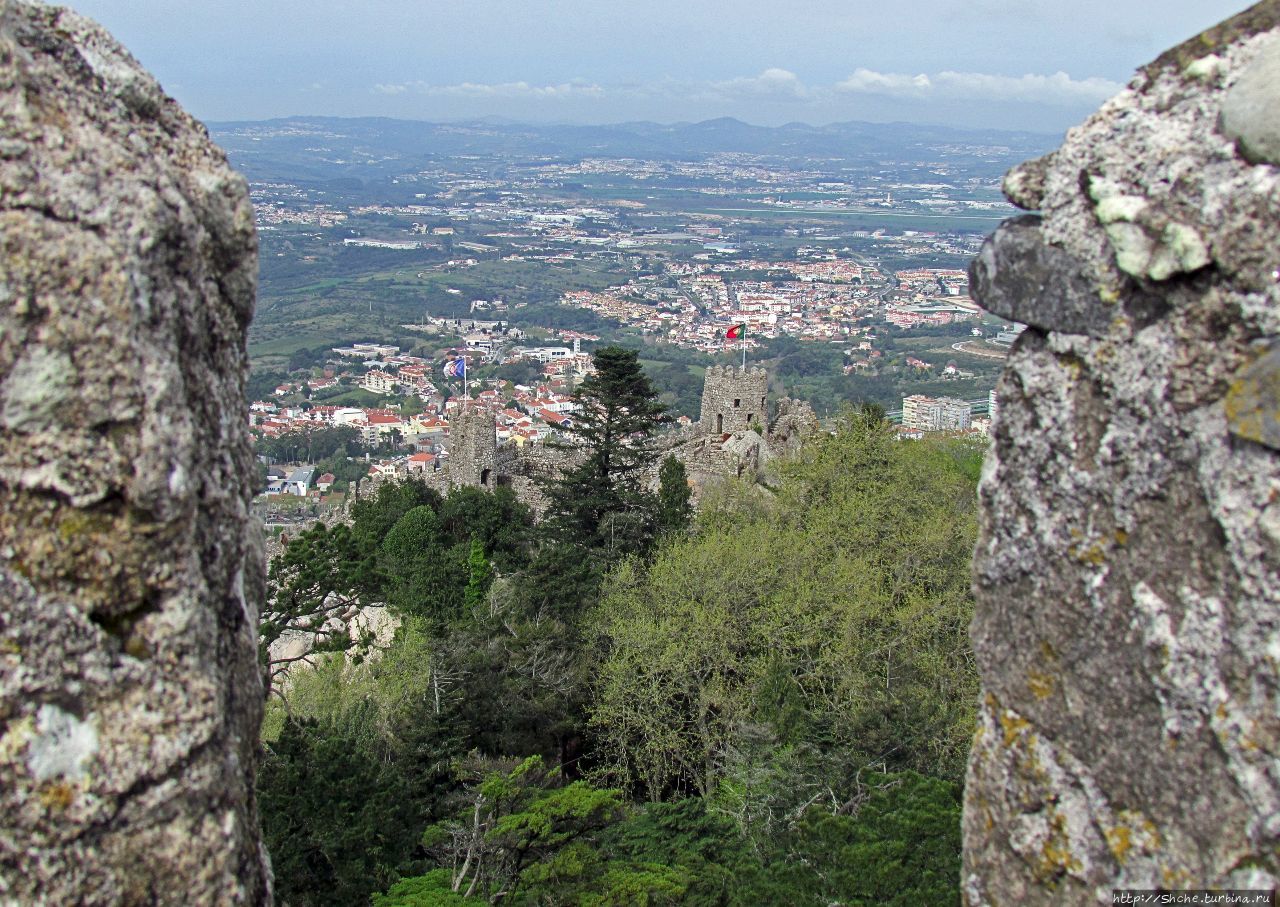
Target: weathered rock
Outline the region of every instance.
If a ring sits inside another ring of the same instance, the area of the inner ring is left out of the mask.
[[[972,636],[985,690],[966,788],[964,886],[967,904],[1110,904],[1112,888],[1274,887],[1280,880],[1280,462],[1275,342],[1280,332],[1280,171],[1241,154],[1234,139],[1215,128],[1232,92],[1280,33],[1280,2],[1269,0],[1161,57],[1079,128],[1048,160],[1039,222],[1019,218],[998,230],[973,270],[978,301],[1031,326],[1015,344],[998,387],[1000,412],[980,493],[983,514],[973,573],[977,607]]]
[[[1269,41],[1258,53],[1257,57],[1241,74],[1225,95],[1219,120],[1221,131],[1236,142],[1242,155],[1252,162],[1259,163],[1280,164],[1280,41]]]
[[[256,290],[256,240],[246,187],[198,125],[100,27],[72,13],[43,6],[0,4],[0,904],[261,904],[270,901],[270,873],[259,842],[252,769],[263,698],[254,642],[262,585],[261,554],[248,518],[251,466],[243,392],[247,363],[244,341]]]
[[[1264,347],[1258,358],[1240,369],[1229,387],[1225,400],[1225,412],[1229,430],[1240,438],[1264,444],[1280,451],[1280,342],[1273,338]]]
[[[1002,182],[1002,190],[1007,199],[1017,207],[1030,211],[1038,210],[1043,202],[1045,187],[1045,178],[1050,162],[1050,156],[1046,156],[1023,162],[1012,168],[1005,176]]]
[[[1095,286],[1077,259],[1063,249],[1043,242],[1040,216],[1025,215],[1005,222],[986,242],[970,269],[974,292],[987,310],[1002,317],[1048,330],[1056,330],[1102,336],[1108,331],[1111,320],[1121,313],[1114,306],[1103,303]]]

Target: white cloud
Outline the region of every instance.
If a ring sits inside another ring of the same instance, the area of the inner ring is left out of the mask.
[[[893,73],[882,73],[860,67],[847,79],[834,85],[838,92],[896,95],[894,96],[925,96],[932,90],[933,86],[928,76],[923,74],[913,76]]]
[[[419,80],[372,86],[375,93],[391,96],[407,94],[452,99],[537,102],[602,101],[645,104],[676,102],[739,110],[767,105],[789,106],[810,110],[840,110],[842,97],[846,102],[857,95],[932,101],[1011,101],[1050,107],[1094,106],[1122,89],[1120,84],[1097,77],[1074,79],[1063,71],[1048,75],[1028,74],[1017,77],[984,73],[948,71],[918,74],[882,72],[860,67],[844,80],[831,84],[806,84],[794,71],[772,66],[754,75],[718,80],[691,81],[668,78],[638,83],[605,85],[579,80],[545,84],[517,81],[494,83],[470,82],[439,84]]]
[[[702,93],[722,98],[789,101],[805,99],[809,93],[807,88],[795,73],[782,68],[772,67],[764,70],[759,75],[709,83],[703,89]]]
[[[1077,80],[1060,71],[1050,75],[1027,74],[1017,77],[981,73],[946,71],[930,76],[925,74],[911,75],[895,73],[884,73],[859,68],[847,79],[835,85],[837,92],[888,95],[902,97],[1015,101],[1055,105],[1097,104],[1120,91],[1123,86],[1110,80],[1094,77]]]
[[[410,91],[423,95],[472,98],[526,98],[533,99],[600,98],[605,96],[605,90],[597,84],[576,81],[550,85],[534,85],[524,81],[500,83],[480,83],[466,82],[450,85],[438,85],[420,81],[405,83],[375,85],[373,90],[380,94],[397,95]]]

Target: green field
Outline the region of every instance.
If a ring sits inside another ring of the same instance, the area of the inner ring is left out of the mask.
[[[745,215],[742,219],[787,220],[800,222],[833,221],[858,229],[914,230],[918,231],[987,233],[995,229],[1005,218],[991,215],[934,215],[899,212],[850,211],[756,208],[708,208],[709,212],[740,216]]]

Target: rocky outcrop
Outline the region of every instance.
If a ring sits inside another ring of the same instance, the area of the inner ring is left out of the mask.
[[[71,12],[16,2],[0,6],[0,904],[261,904],[270,901],[269,870],[260,846],[253,786],[254,753],[263,700],[254,639],[263,584],[260,545],[250,541],[251,458],[243,393],[246,333],[256,292],[256,240],[246,187],[198,125],[100,28]]]
[[[1018,167],[1004,183],[1011,201],[1038,212],[1007,222],[989,239],[971,271],[977,298],[989,310],[1030,325],[1015,344],[999,386],[1000,412],[980,493],[983,516],[973,573],[978,608],[971,632],[984,688],[966,792],[963,885],[967,904],[1110,904],[1112,888],[1272,888],[1280,878],[1280,292],[1280,77],[1280,3],[1270,0],[1160,57],[1045,158]]]

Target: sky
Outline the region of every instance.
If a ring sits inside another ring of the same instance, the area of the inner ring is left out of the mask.
[[[498,117],[527,122],[594,123],[696,121],[729,115],[762,126],[789,122],[894,121],[1059,132],[1084,118],[1161,51],[1250,6],[1241,0],[693,0],[257,0],[72,0],[71,7],[107,26],[192,114],[209,121],[255,120],[299,115],[380,116],[437,121]]]

